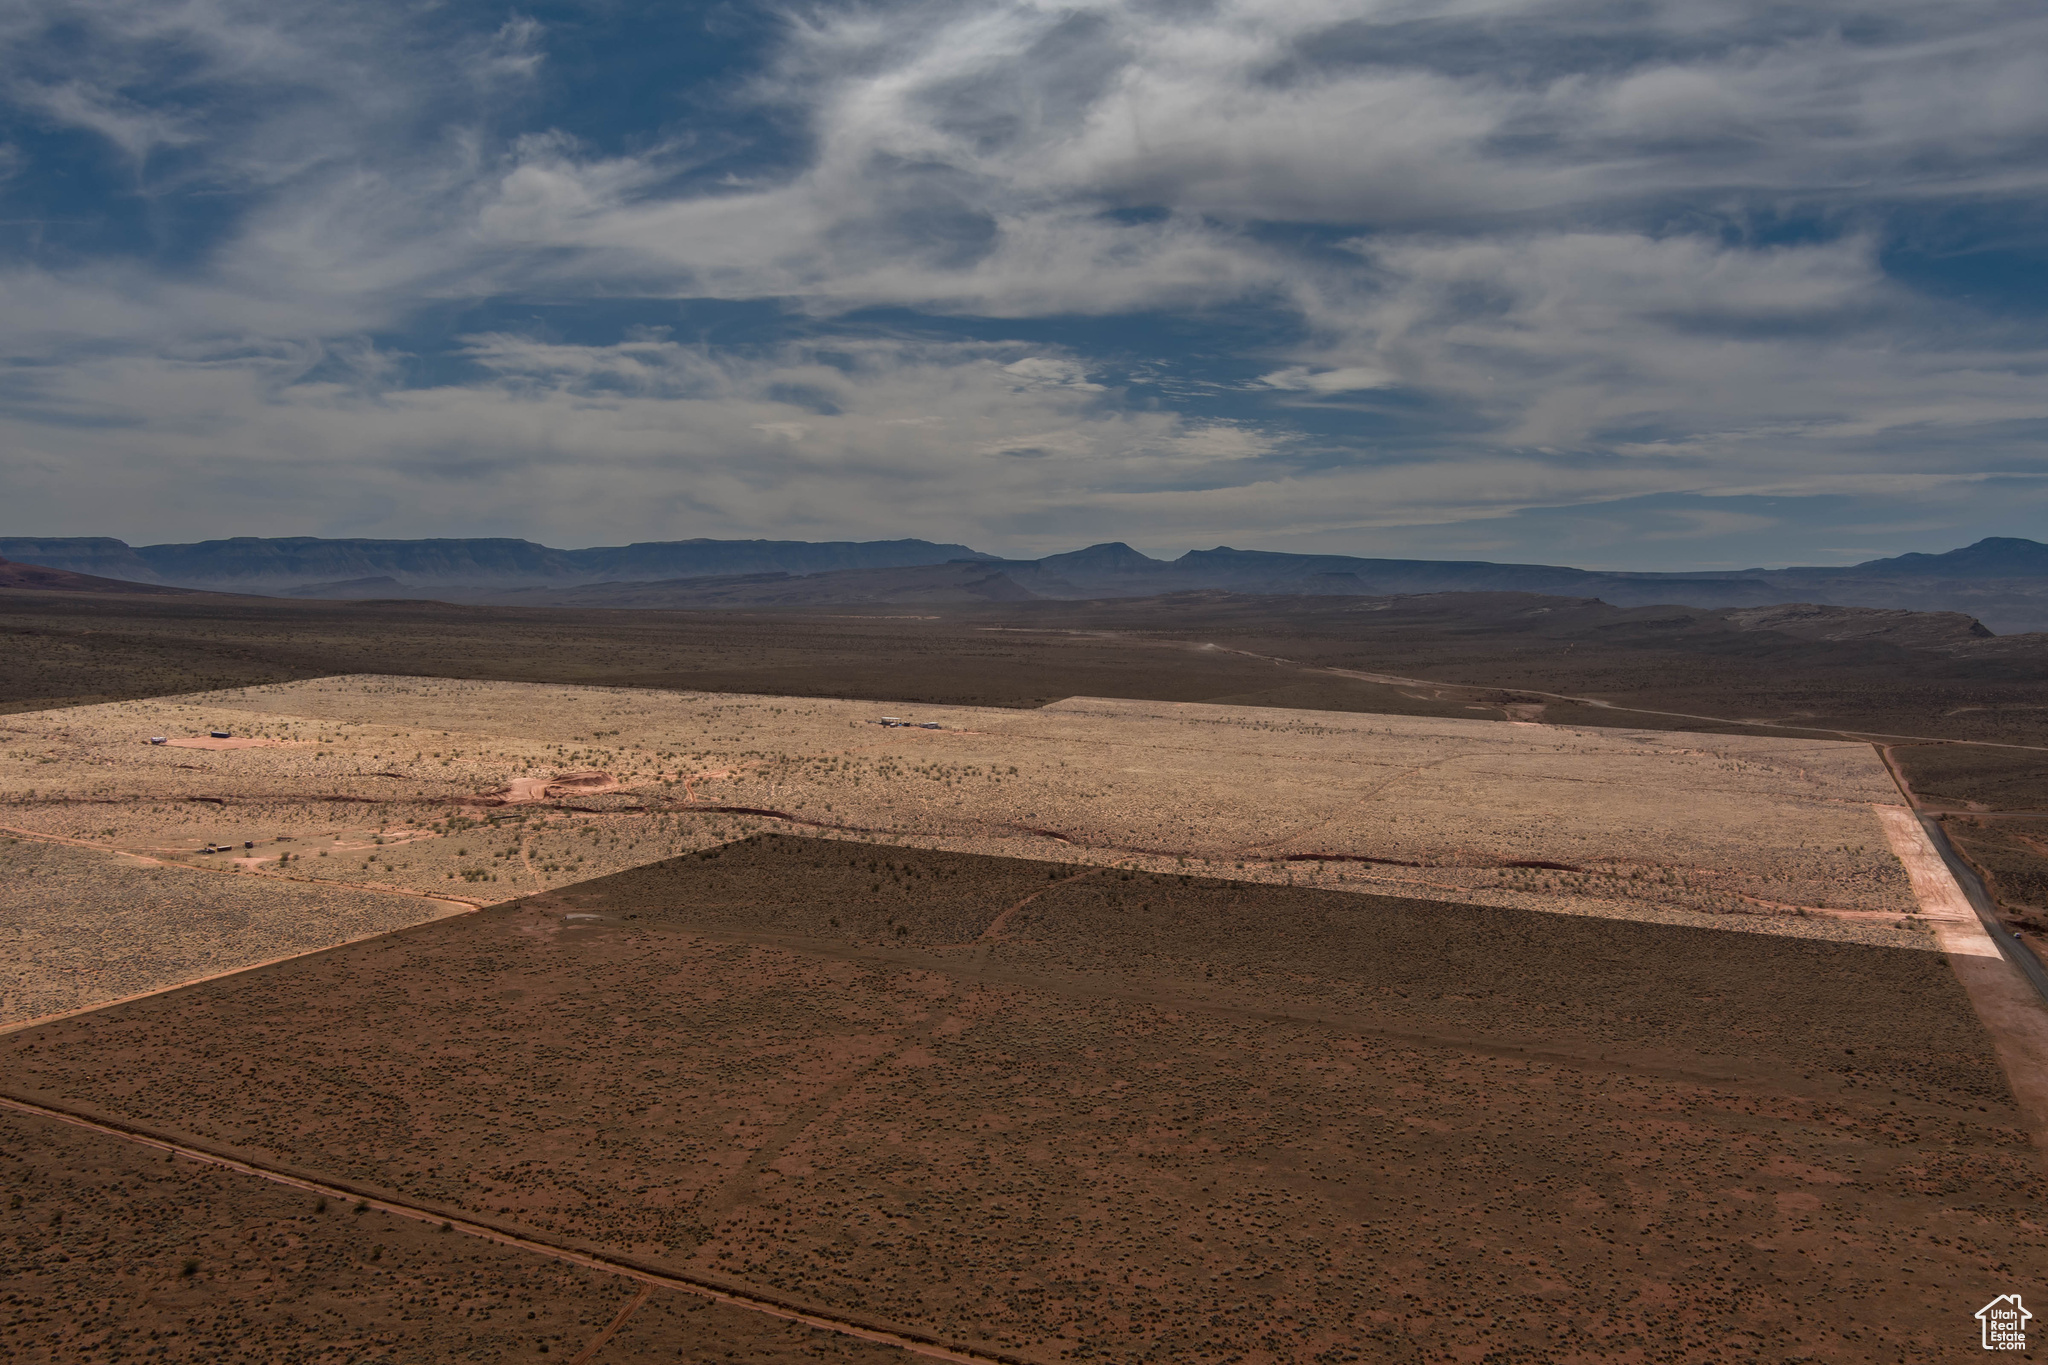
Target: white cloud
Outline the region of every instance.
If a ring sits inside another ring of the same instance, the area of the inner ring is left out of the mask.
[[[1297,366],[1260,376],[1257,382],[1269,388],[1327,394],[1350,392],[1388,387],[1399,381],[1383,370],[1358,366],[1319,370],[1304,366]]]
[[[466,62],[472,80],[485,84],[528,79],[536,74],[544,60],[544,53],[540,47],[545,27],[530,17],[516,16],[509,19],[488,39],[475,45]]]
[[[2048,419],[2048,393],[2041,386],[2048,345],[2017,346],[1994,334],[1969,339],[1938,334],[1933,308],[1886,281],[1867,238],[1760,250],[1628,233],[1550,234],[1470,240],[1397,241],[1369,248],[1379,288],[1315,302],[1317,322],[1421,386],[1493,417],[1495,441],[1510,446],[1604,449],[1630,456],[1672,450],[1627,434],[1651,428],[1700,457],[1717,442],[1716,464],[1737,460],[1744,441],[1763,458],[1808,458],[1802,451],[1890,431]],[[1894,458],[1926,459],[1923,449]]]
[[[1104,386],[1088,383],[1085,366],[1069,357],[1030,356],[1003,366],[1004,373],[1013,376],[1022,386],[1035,388],[1054,387],[1099,391]]]
[[[199,139],[188,119],[143,107],[117,93],[76,80],[46,85],[29,80],[15,81],[8,93],[14,101],[57,122],[83,128],[102,136],[138,161],[160,146],[179,146]]]
[[[164,519],[195,488],[231,513],[304,534],[332,530],[367,496],[393,534],[439,534],[527,526],[562,540],[778,533],[901,535],[937,528],[1002,544],[1019,520],[1095,497],[1234,480],[1275,446],[1256,431],[1226,423],[1189,423],[1170,413],[1132,413],[1103,402],[1096,386],[1016,383],[1017,345],[834,342],[829,364],[803,346],[745,360],[669,340],[588,348],[498,335],[473,338],[469,354],[494,377],[488,382],[404,389],[376,384],[377,363],[366,359],[345,381],[283,381],[260,365],[109,356],[41,375],[35,418],[0,417],[0,440],[14,453],[19,507],[45,506],[57,481],[94,489],[102,521],[172,537],[193,529]],[[829,386],[842,408],[822,416],[779,395]]]
[[[817,7],[789,20],[746,109],[800,135],[803,155],[703,177],[717,130],[661,125],[596,142],[523,118],[524,102],[553,79],[547,27],[518,16],[444,42],[425,39],[429,11],[410,6],[27,0],[0,13],[0,91],[38,125],[84,130],[167,177],[142,191],[220,195],[240,206],[209,252],[157,265],[144,252],[61,265],[19,259],[0,273],[0,343],[18,367],[0,401],[14,463],[0,496],[55,489],[68,460],[86,487],[147,488],[119,469],[164,469],[163,498],[213,464],[276,485],[270,516],[307,488],[363,487],[349,515],[596,527],[663,535],[662,518],[794,533],[901,529],[912,516],[1020,536],[1038,519],[1146,518],[1132,536],[1418,524],[1567,501],[1750,487],[1851,491],[1897,477],[1968,480],[2034,459],[2018,431],[2048,418],[2040,329],[1910,293],[1886,274],[1890,216],[1909,200],[1959,212],[2040,208],[2048,171],[2048,15],[2004,0],[1690,4],[1684,0],[1231,0],[1167,10],[1130,0]],[[1066,324],[1066,345],[919,343],[876,329],[839,348],[770,343],[742,355],[650,334],[603,346],[484,331],[462,341],[470,378],[407,388],[404,335],[424,312],[511,301],[593,306],[616,298],[774,300],[802,321],[873,307]],[[1278,318],[1258,360],[1204,389],[1280,414],[1370,412],[1371,436],[1137,407],[1076,318],[1172,316],[1188,334],[1240,307]],[[60,24],[85,35],[62,72],[36,46]]]

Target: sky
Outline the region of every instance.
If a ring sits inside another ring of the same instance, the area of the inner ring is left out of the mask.
[[[115,535],[139,544],[234,535],[518,536],[564,547],[692,537],[925,538],[1027,556],[1120,539],[1159,555],[1208,546],[1669,569],[1842,563],[2048,529],[2048,10],[2036,0],[1439,0],[1281,0],[747,4],[0,0],[0,535]]]

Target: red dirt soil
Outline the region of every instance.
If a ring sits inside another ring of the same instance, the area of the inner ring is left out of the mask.
[[[904,1359],[902,1353],[663,1289],[644,1296],[632,1281],[335,1200],[312,1195],[45,1119],[0,1110],[0,1355],[22,1365],[141,1357],[184,1362],[503,1361],[583,1361],[595,1365],[719,1357],[770,1365],[829,1360],[875,1365]]]
[[[491,805],[529,804],[572,795],[592,795],[619,790],[621,785],[614,776],[598,771],[588,770],[561,773],[552,778],[514,778],[504,787],[480,794],[478,801]]]
[[[768,837],[1,1039],[0,1086],[195,1141],[754,1289],[792,1304],[938,1334],[1031,1360],[1641,1360],[1735,1352],[1771,1359],[1948,1359],[1972,1327],[1966,1314],[2048,1255],[2042,1172],[1970,1007],[1940,954],[1117,872],[1068,881],[1074,866]],[[974,941],[1013,906],[1000,939]]]

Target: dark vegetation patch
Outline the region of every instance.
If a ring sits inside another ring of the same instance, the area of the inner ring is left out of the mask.
[[[19,1365],[137,1358],[186,1362],[241,1360],[568,1361],[595,1339],[639,1288],[632,1282],[374,1210],[353,1213],[355,1207],[36,1116],[0,1112],[0,1334],[6,1359]],[[637,1311],[595,1362],[723,1358],[761,1362],[898,1360],[900,1353],[662,1290]]]
[[[2048,751],[1993,748],[1953,744],[1893,746],[1892,755],[1916,793],[1939,808],[2048,811]]]
[[[2008,927],[2017,929],[2038,955],[2048,946],[2048,818],[1948,816],[1942,823],[1953,845],[1975,867]]]
[[[862,842],[766,835],[639,867],[535,897],[536,902],[636,919],[638,926],[794,936],[859,945],[927,946],[975,940],[1002,910],[1024,897],[1048,890],[1052,878],[1084,870],[1037,861],[895,847]]]
[[[1064,884],[1019,912],[1009,932],[1070,971],[1106,970],[1231,982],[1249,1001],[1317,1015],[1381,1019],[1390,1025],[1516,1042],[1583,1043],[1618,1054],[1739,1058],[1900,1088],[1928,1098],[2006,1101],[2009,1091],[1966,996],[1940,953],[1473,905],[1126,872]]]
[[[1251,1006],[1478,1037],[1715,1057],[1769,1057],[1793,1067],[1937,1094],[2004,1101],[2008,1090],[1966,996],[1940,953],[1492,907],[766,834],[547,893],[532,900],[570,912],[600,913],[618,926],[788,936],[844,945],[913,948],[967,944],[1008,907],[1018,908],[976,960],[1047,982],[1102,976],[1142,992],[1222,991]]]
[[[362,603],[97,599],[0,593],[0,710],[33,709],[359,673],[859,698],[909,703],[1033,707],[1076,694],[1200,701],[1298,683],[1299,671],[1219,651],[1162,666],[1155,649],[1118,641],[992,633],[972,622],[877,620],[758,614],[516,609],[425,603]],[[1474,715],[1464,704],[1423,701],[1346,680],[1317,679],[1292,703],[1408,714]]]
[[[1877,640],[1820,640],[1742,625],[1726,613],[1678,608],[1620,609],[1592,600],[1488,592],[1371,599],[1180,594],[1164,598],[940,607],[913,621],[888,613],[582,611],[388,602],[299,602],[228,598],[127,598],[0,591],[0,708],[25,709],[357,672],[860,698],[918,703],[1035,706],[1073,694],[1408,714],[1500,717],[1508,707],[1545,706],[1545,721],[1679,729],[1742,729],[1741,720],[2023,743],[2048,743],[2040,683],[2048,636],[1985,639],[1962,651]],[[1734,725],[1588,707],[1542,695],[1553,692],[1737,719]],[[1428,686],[1374,683],[1317,671],[1332,667],[1425,679]]]
[[[1276,1358],[1408,1360],[1461,1348],[1466,1310],[1485,1314],[1496,1349],[1543,1360],[1575,1341],[1697,1354],[1739,1336],[1764,1356],[1936,1357],[1952,1349],[1955,1309],[1995,1268],[2037,1263],[2048,1246],[2029,1214],[2048,1188],[1967,1006],[1939,955],[787,837],[765,837],[1,1038],[0,1088],[506,1225],[1033,1358],[1233,1360],[1255,1341]]]

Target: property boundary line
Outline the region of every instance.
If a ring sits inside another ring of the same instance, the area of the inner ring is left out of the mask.
[[[565,1246],[529,1232],[515,1232],[476,1218],[395,1199],[340,1181],[296,1174],[242,1157],[236,1157],[105,1117],[95,1117],[49,1103],[0,1093],[0,1108],[43,1118],[314,1194],[358,1202],[374,1209],[418,1221],[447,1225],[450,1230],[566,1263],[626,1278],[647,1286],[671,1289],[817,1329],[901,1349],[921,1357],[967,1365],[1031,1365],[1022,1357],[982,1350],[902,1328],[892,1328],[788,1302],[754,1290],[645,1266],[628,1258]]]

